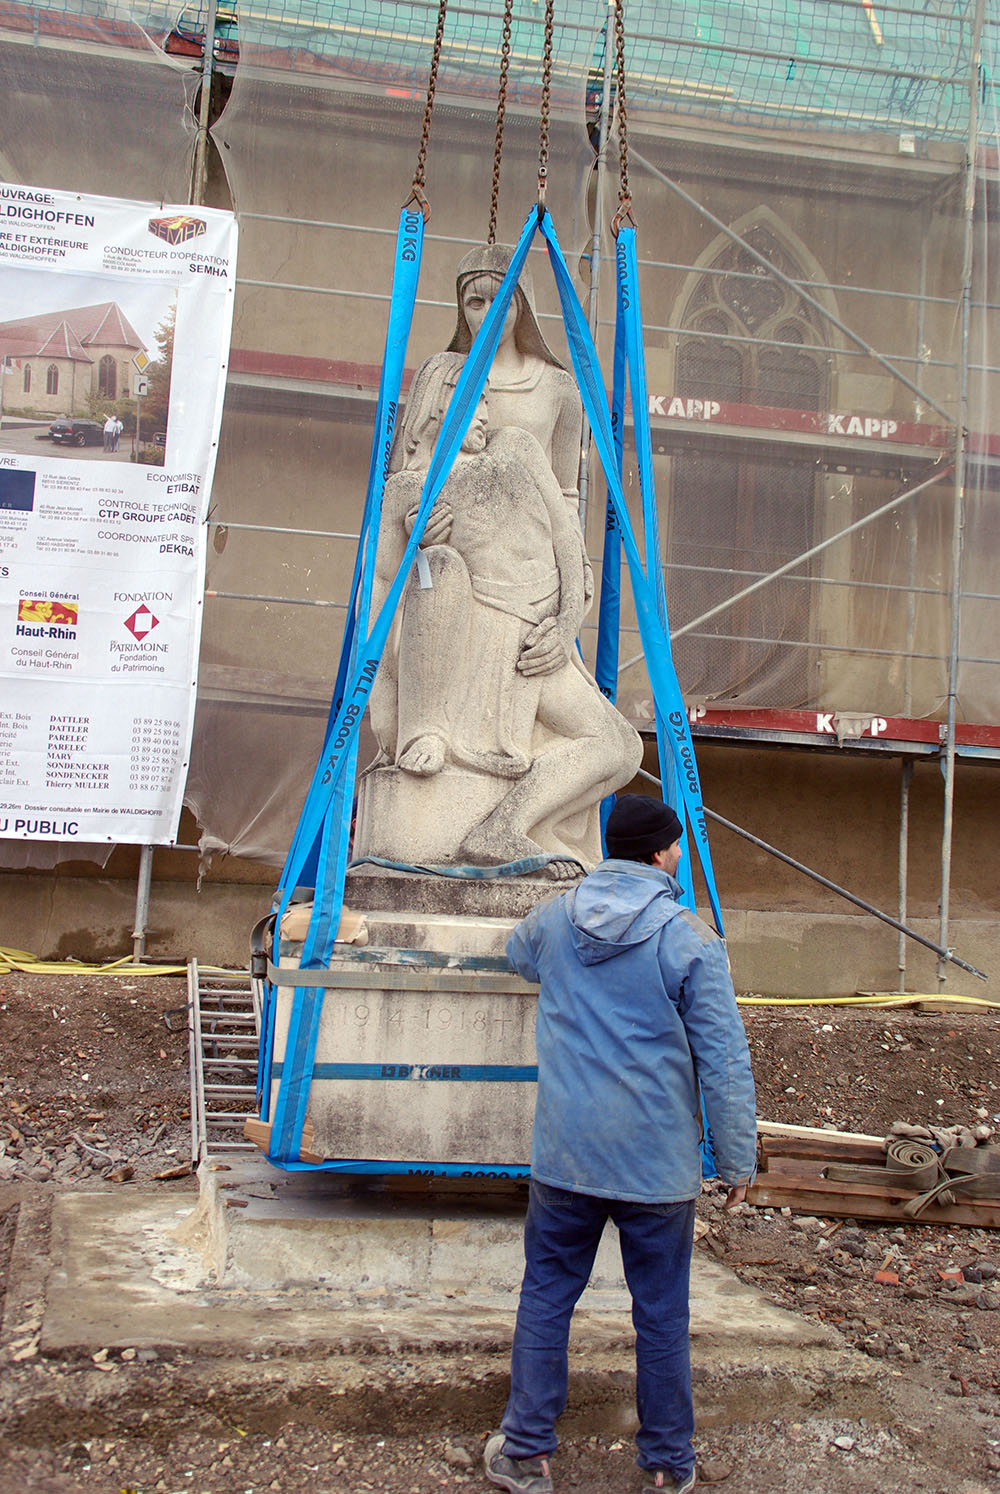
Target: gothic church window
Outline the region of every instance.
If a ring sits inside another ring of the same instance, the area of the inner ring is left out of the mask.
[[[756,450],[752,443],[706,439],[700,447],[674,456],[668,530],[668,598],[674,627],[696,618],[811,546],[816,492],[816,463],[779,451],[775,443]],[[677,357],[675,392],[682,397],[709,398],[724,404],[791,410],[822,410],[828,398],[822,317],[736,243],[725,246],[703,273],[683,313]],[[806,569],[769,584],[676,641],[675,657],[682,689],[690,697],[789,708],[806,704],[812,694],[807,665],[809,632],[810,592]],[[806,278],[777,235],[764,225],[755,225],[743,237],[766,259],[793,280]],[[733,424],[751,424],[734,411]]]
[[[98,390],[101,395],[111,399],[117,398],[117,370],[115,360],[109,355],[104,355],[100,361],[98,371]]]

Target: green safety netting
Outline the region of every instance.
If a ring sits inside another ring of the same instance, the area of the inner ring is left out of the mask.
[[[843,130],[907,130],[926,138],[957,138],[967,130],[969,111],[969,66],[975,15],[974,3],[927,7],[872,4],[854,0],[813,0],[749,5],[739,0],[688,5],[641,0],[628,8],[628,64],[631,102],[642,110],[710,117],[733,124]],[[433,34],[436,7],[427,3],[370,4],[290,3],[244,5],[223,15],[219,34],[231,39],[235,30],[261,52],[289,54],[288,66],[337,68],[367,83],[381,82],[423,88],[425,59],[421,50]],[[495,85],[497,49],[496,11],[487,6],[453,11],[443,82],[460,77],[465,91],[490,95]],[[560,7],[556,30],[555,77],[573,72],[577,58],[588,53],[604,7],[576,2]],[[517,70],[540,55],[540,8],[528,4],[515,13],[512,35],[513,100],[531,100],[538,88]],[[205,8],[189,5],[180,12],[151,7],[147,25],[163,33],[204,34]],[[984,99],[995,91],[997,81],[987,72],[981,79]]]

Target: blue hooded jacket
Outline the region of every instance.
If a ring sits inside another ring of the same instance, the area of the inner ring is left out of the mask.
[[[679,903],[680,885],[664,870],[635,861],[606,859],[573,890],[535,908],[512,932],[506,949],[512,965],[525,980],[540,983],[536,1036],[539,1073],[531,1159],[532,1178],[563,1189],[636,1202],[677,1202],[697,1197],[701,1185],[699,1080],[702,1088],[720,1175],[730,1185],[747,1181],[754,1173],[756,1141],[755,1093],[745,1033],[736,1003],[724,942],[700,919]]]

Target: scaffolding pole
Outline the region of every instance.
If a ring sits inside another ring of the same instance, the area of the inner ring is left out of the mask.
[[[211,121],[211,108],[217,5],[217,0],[208,0],[203,43],[198,130],[192,181],[192,202],[201,205],[205,203],[208,173],[209,133]]]
[[[132,934],[133,946],[132,962],[138,964],[145,958],[154,849],[151,844],[141,846],[137,882],[135,922]]]
[[[608,142],[610,127],[610,102],[613,72],[613,21],[617,0],[608,0],[605,37],[599,131],[599,145],[596,166],[594,221],[590,255],[590,273],[588,303],[588,322],[591,333],[596,343],[599,309],[599,287],[602,244],[602,217],[607,166]],[[589,424],[584,415],[579,472],[579,513],[581,529],[586,536],[590,478],[590,449],[591,441]]]
[[[947,950],[950,909],[950,888],[953,841],[959,653],[961,626],[961,592],[965,505],[966,452],[968,432],[969,333],[973,270],[974,221],[979,125],[979,100],[982,32],[986,0],[976,0],[969,75],[969,125],[965,171],[962,279],[960,301],[959,394],[957,429],[955,434],[954,495],[952,534],[951,613],[946,730],[943,767],[945,781],[941,849],[939,945]],[[939,988],[945,985],[945,959],[939,958],[937,970]]]
[[[839,541],[858,531],[945,478],[952,469],[944,468],[914,487],[905,490],[871,513],[862,517],[749,585],[702,614],[670,632],[671,642],[689,633],[775,580],[798,568]],[[637,663],[642,662],[645,656],[639,652],[620,665],[619,676]]]
[[[902,758],[901,765],[900,810],[898,848],[898,919],[900,926],[905,925],[908,911],[908,850],[910,795],[914,766],[911,758]],[[898,981],[898,992],[905,993],[906,955],[906,936],[901,926],[898,936],[897,951]]]

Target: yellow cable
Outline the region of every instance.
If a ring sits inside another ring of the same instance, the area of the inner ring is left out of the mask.
[[[134,964],[128,956],[109,963],[99,964],[73,960],[61,961],[42,961],[30,952],[0,946],[0,974],[7,974],[16,972],[42,975],[51,974],[149,976],[186,975],[187,965],[168,965]],[[221,967],[199,965],[200,972],[214,974],[232,973]]]
[[[164,965],[132,964],[129,956],[102,965],[78,961],[42,961],[30,952],[0,946],[0,974],[6,973],[153,976],[184,975],[187,971],[186,965]],[[889,1008],[908,1005],[917,1001],[934,1003],[945,1002],[958,1003],[982,1009],[998,1009],[1000,1004],[980,997],[943,994],[901,994],[874,995],[798,997],[736,996],[740,1005],[782,1007],[830,1006],[851,1006],[865,1008]],[[199,965],[200,972],[212,974],[231,974],[225,967]]]

